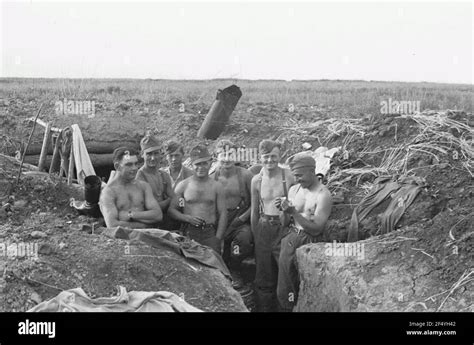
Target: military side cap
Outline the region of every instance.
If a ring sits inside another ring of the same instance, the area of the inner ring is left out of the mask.
[[[146,135],[141,141],[140,143],[141,149],[143,153],[147,153],[159,150],[161,149],[160,143],[159,142],[154,136],[150,135]]]
[[[192,163],[198,163],[206,161],[213,159],[212,158],[206,146],[202,145],[197,145],[191,149],[190,154],[190,158]]]
[[[291,170],[308,167],[314,168],[316,167],[316,163],[313,157],[305,153],[300,153],[294,155],[288,159],[288,163],[289,165]]]
[[[164,150],[166,154],[171,154],[179,150],[183,155],[184,153],[184,149],[182,145],[180,143],[170,140],[171,141],[167,141],[164,145]]]

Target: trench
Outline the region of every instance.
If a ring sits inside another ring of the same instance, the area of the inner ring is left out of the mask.
[[[112,163],[110,165],[106,165],[94,166],[94,169],[96,173],[96,176],[100,177],[102,181],[107,182],[110,176],[110,172],[115,169]]]

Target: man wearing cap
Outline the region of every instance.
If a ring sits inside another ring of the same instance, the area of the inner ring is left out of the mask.
[[[182,161],[184,156],[184,149],[182,145],[174,141],[169,141],[164,144],[164,149],[168,163],[168,167],[164,168],[163,171],[167,172],[170,176],[172,183],[173,190],[179,182],[193,175],[193,171],[187,168],[182,165]]]
[[[271,140],[263,140],[259,145],[260,160],[263,166],[262,171],[253,177],[251,184],[251,225],[255,246],[256,272],[255,282],[259,311],[275,311],[277,306],[276,299],[276,289],[278,278],[278,261],[280,253],[280,244],[284,229],[280,217],[282,213],[276,205],[277,199],[287,195],[288,188],[294,184],[294,179],[289,170],[279,167],[281,144]]]
[[[236,154],[237,146],[228,140],[222,140],[218,142],[216,149],[218,165],[216,170],[211,176],[215,181],[219,181],[223,185],[225,194],[227,211],[227,224],[224,239],[224,243],[223,258],[230,270],[233,278],[233,285],[235,289],[243,288],[243,282],[240,274],[241,262],[253,253],[253,240],[250,228],[250,192],[251,182],[253,175],[250,171],[236,165]]]
[[[292,173],[298,183],[290,188],[287,199],[281,198],[277,202],[284,214],[284,224],[288,231],[287,235],[281,240],[281,250],[279,260],[279,265],[277,295],[280,306],[283,311],[291,311],[296,304],[299,290],[299,279],[295,256],[297,248],[308,243],[321,241],[327,220],[331,213],[332,203],[331,193],[315,174],[315,160],[304,152],[291,157],[288,161]]]
[[[138,158],[137,153],[130,149],[122,147],[115,150],[113,154],[113,160],[116,173],[114,177],[102,191],[99,204],[107,227],[111,227],[122,226],[132,228],[142,228],[153,227],[153,224],[162,221],[162,213],[157,201],[155,199],[150,185],[144,181],[136,180],[136,176],[138,169]]]
[[[224,190],[221,184],[213,179],[209,179],[209,171],[212,159],[205,145],[197,145],[191,150],[190,155],[193,168],[193,176],[186,179],[178,183],[175,190],[175,194],[168,211],[171,217],[184,223],[181,229],[185,235],[202,244],[210,247],[220,254],[224,234],[227,223],[227,213]]]
[[[169,206],[171,199],[174,194],[170,177],[167,173],[159,169],[161,160],[161,147],[157,138],[151,135],[146,135],[141,141],[140,143],[144,165],[138,171],[136,178],[146,182],[152,187],[153,194],[159,205],[163,213],[165,216]],[[162,228],[167,228],[167,217],[163,216],[164,220],[155,226]]]

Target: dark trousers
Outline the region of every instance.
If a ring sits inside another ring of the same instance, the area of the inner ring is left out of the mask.
[[[209,247],[213,249],[220,255],[221,253],[221,242],[216,236],[216,229],[215,225],[211,224],[207,225],[203,227],[196,227],[190,224],[184,224],[182,228],[184,235],[192,239],[201,244]]]
[[[279,219],[268,219],[261,217],[254,231],[256,269],[255,283],[258,300],[259,298],[259,311],[275,311],[276,307],[275,298],[276,290],[278,279],[278,262],[280,254],[280,244],[284,230]]]
[[[308,243],[316,242],[314,237],[303,231],[298,233],[294,230],[290,230],[288,234],[281,240],[281,249],[279,258],[277,295],[279,304],[283,311],[291,311],[296,304],[299,290],[299,277],[296,258],[296,249]]]
[[[223,259],[230,269],[239,269],[241,262],[252,254],[254,249],[253,238],[249,224],[245,223],[237,227],[230,226],[233,220],[240,215],[241,212],[230,210],[228,213],[228,223],[229,225],[226,230],[224,238],[224,242]]]

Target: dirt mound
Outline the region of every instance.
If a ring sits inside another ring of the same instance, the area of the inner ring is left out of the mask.
[[[426,222],[422,225],[404,227],[402,230],[350,244],[358,247],[348,249],[344,257],[342,243],[337,248],[334,243],[320,243],[303,246],[296,251],[301,281],[299,298],[296,311],[310,311],[314,312],[331,311],[473,311],[474,294],[471,289],[474,272],[472,265],[473,250],[472,243],[473,232],[470,227],[474,219],[474,214],[465,215],[459,222],[453,222],[453,212],[447,210],[440,213],[430,222]],[[449,229],[456,233],[454,241],[449,235]],[[341,250],[339,255],[334,249]]]
[[[118,284],[126,287],[128,291],[170,291],[180,296],[194,306],[206,311],[247,311],[239,294],[233,289],[229,280],[218,271],[188,260],[170,251],[159,250],[143,244],[132,244],[127,241],[105,237],[97,233],[101,222],[97,220],[77,215],[69,205],[69,198],[74,197],[82,199],[81,191],[57,181],[53,181],[42,175],[35,174],[27,176],[23,176],[18,186],[11,191],[15,198],[3,216],[0,234],[2,260],[0,270],[0,311],[25,311],[41,301],[51,298],[63,290],[81,287],[90,295],[96,297],[114,295]],[[14,183],[12,176],[16,172],[11,170],[2,177],[1,189]],[[3,172],[8,172],[8,163],[2,161]]]
[[[472,306],[474,295],[470,287],[473,281],[472,259],[473,255],[472,228],[474,203],[473,198],[473,131],[470,113],[448,112],[427,113],[384,120],[388,124],[379,132],[373,130],[382,126],[377,122],[367,135],[364,127],[353,127],[341,142],[342,152],[327,177],[329,187],[338,197],[326,235],[326,243],[311,244],[300,248],[297,255],[301,281],[297,311],[473,311]],[[360,224],[359,239],[367,239],[353,243],[334,243],[346,241],[352,212],[361,199],[374,188],[374,178],[385,175],[394,178],[401,176],[416,176],[427,184],[408,208],[392,233],[381,235],[381,213],[385,210],[390,199],[376,207]],[[365,258],[356,258],[353,252],[362,245],[365,249]],[[361,138],[347,141],[351,134]],[[340,254],[334,254],[333,248],[339,248]],[[365,142],[359,139],[366,136]],[[348,251],[343,252],[344,245]]]

